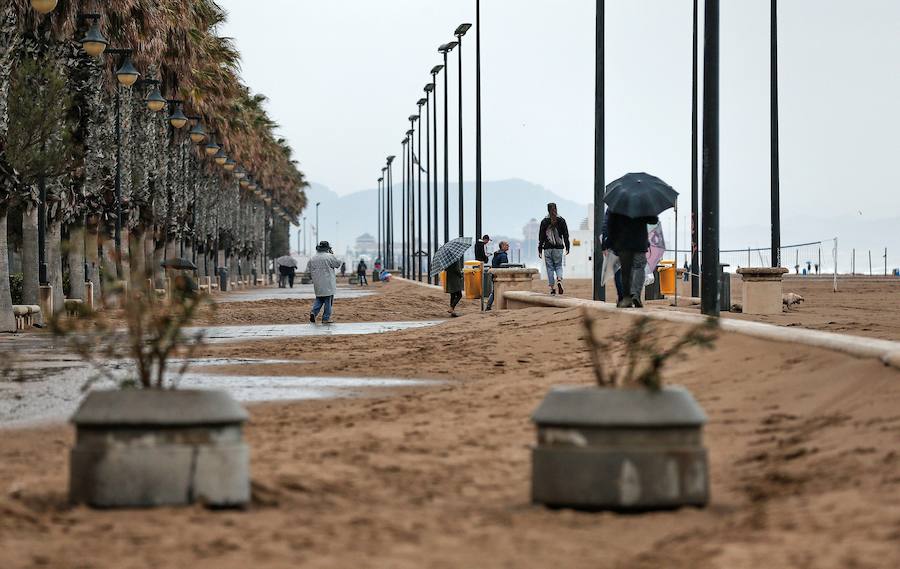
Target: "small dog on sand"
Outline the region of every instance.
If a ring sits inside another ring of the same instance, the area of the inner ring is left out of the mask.
[[[804,298],[800,295],[792,292],[783,294],[783,304],[786,311],[791,311],[791,307],[795,305],[799,305],[800,303],[804,302]]]

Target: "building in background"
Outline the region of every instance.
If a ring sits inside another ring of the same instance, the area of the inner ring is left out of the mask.
[[[357,237],[355,244],[355,255],[357,256],[366,255],[372,257],[377,254],[377,246],[375,238],[367,232]]]

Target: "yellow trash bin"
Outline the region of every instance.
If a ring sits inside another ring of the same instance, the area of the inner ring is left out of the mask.
[[[466,261],[463,272],[464,276],[465,298],[470,299],[479,299],[482,293],[482,272],[483,270],[481,261]]]
[[[675,261],[670,261],[662,260],[659,264],[660,292],[664,295],[674,295],[677,278],[676,276]]]

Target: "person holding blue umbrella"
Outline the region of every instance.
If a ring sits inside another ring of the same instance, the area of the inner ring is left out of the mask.
[[[616,303],[619,308],[642,308],[641,295],[647,268],[647,252],[650,247],[647,226],[659,224],[658,215],[665,210],[675,206],[678,194],[673,188],[655,176],[644,173],[634,173],[626,175],[608,185],[604,201],[609,208],[608,225],[608,247],[614,251],[619,258],[621,264],[622,286],[623,297]]]

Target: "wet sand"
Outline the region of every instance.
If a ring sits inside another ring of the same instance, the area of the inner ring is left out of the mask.
[[[900,566],[900,373],[875,362],[812,348],[723,334],[714,350],[674,362],[666,377],[691,389],[711,418],[704,434],[711,460],[712,502],[708,508],[638,515],[594,514],[549,510],[529,504],[530,454],[535,435],[528,417],[552,385],[592,383],[578,310],[540,308],[480,315],[469,305],[461,317],[435,327],[370,336],[310,337],[215,345],[205,348],[205,355],[220,357],[272,357],[309,362],[302,367],[308,375],[432,379],[448,382],[375,398],[254,405],[246,434],[252,446],[253,503],[247,511],[213,512],[198,508],[139,511],[98,511],[66,505],[67,450],[73,435],[65,426],[3,432],[0,448],[0,544],[4,567],[138,568],[355,567],[414,568],[428,567],[705,568],[884,568]],[[410,319],[398,302],[426,308],[421,318],[432,319],[443,306],[446,294],[398,283],[386,295],[348,300],[342,314],[365,313],[371,320]],[[296,364],[243,364],[229,370],[244,376],[296,375]],[[614,331],[627,320],[604,315],[601,326]],[[677,324],[660,324],[673,336],[683,331]]]

